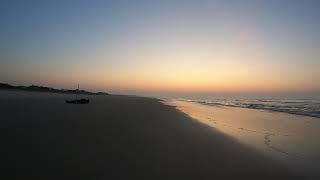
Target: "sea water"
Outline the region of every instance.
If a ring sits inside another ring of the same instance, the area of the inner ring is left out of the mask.
[[[210,100],[202,99],[179,99],[179,100],[191,102],[195,102],[200,103],[206,105],[222,105],[226,106],[246,108],[254,109],[271,110],[269,111],[283,112],[293,114],[309,116],[316,117],[320,118],[320,100],[304,99],[208,99]]]

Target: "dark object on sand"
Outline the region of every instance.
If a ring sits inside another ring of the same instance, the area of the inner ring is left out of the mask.
[[[91,101],[88,99],[77,99],[75,100],[66,100],[66,103],[77,104],[87,104]]]
[[[79,84],[78,83],[78,88],[74,91],[76,91],[76,98],[73,100],[66,100],[66,103],[77,104],[87,104],[91,101],[88,99],[83,99],[85,98],[78,99],[78,92],[80,92]]]

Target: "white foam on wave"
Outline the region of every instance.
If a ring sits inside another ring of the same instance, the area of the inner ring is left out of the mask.
[[[297,100],[275,99],[251,99],[247,100],[237,99],[215,99],[205,100],[201,99],[196,100],[190,99],[178,99],[181,100],[191,102],[195,102],[206,105],[219,105],[237,107],[255,109],[267,110],[279,112],[283,112],[293,114],[302,115],[320,118],[320,101],[318,100]]]

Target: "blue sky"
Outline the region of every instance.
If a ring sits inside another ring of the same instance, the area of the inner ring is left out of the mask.
[[[320,74],[318,70],[320,66],[320,1],[261,1],[252,1],[140,1],[1,1],[0,12],[1,29],[0,34],[0,81],[19,84],[38,84],[69,88],[80,82],[85,88],[95,90],[107,90],[117,92],[172,91],[281,91],[320,91]]]

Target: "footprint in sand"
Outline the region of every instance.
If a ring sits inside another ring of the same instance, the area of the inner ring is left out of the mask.
[[[243,128],[239,128],[237,129],[249,132],[257,132],[257,131]]]
[[[271,138],[269,137],[274,136],[275,136],[275,134],[267,133],[266,133],[264,137],[264,141],[265,139],[264,143],[266,146],[274,150],[275,151],[288,155],[289,155],[289,153],[283,150],[278,148],[271,145]]]

